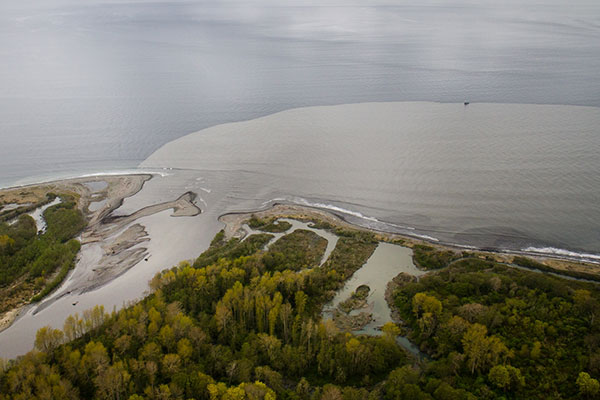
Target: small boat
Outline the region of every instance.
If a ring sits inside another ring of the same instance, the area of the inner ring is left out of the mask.
[[[466,106],[470,104],[469,102],[464,102],[465,107]]]

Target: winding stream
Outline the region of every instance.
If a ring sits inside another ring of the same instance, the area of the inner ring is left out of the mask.
[[[32,212],[28,214],[34,219],[37,227],[38,233],[43,233],[46,229],[46,224],[45,220],[43,216],[45,210],[52,206],[59,204],[61,201],[60,197],[56,197],[53,201],[38,208]]]

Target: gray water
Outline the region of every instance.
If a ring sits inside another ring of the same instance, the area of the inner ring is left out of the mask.
[[[221,125],[178,139],[164,146],[142,163],[145,168],[174,168],[199,173],[209,170],[231,182],[226,194],[229,202],[220,206],[231,212],[239,208],[254,209],[278,201],[317,206],[339,213],[352,222],[371,228],[402,233],[444,243],[514,250],[531,250],[546,253],[585,254],[588,259],[600,261],[600,156],[600,107],[503,104],[457,104],[398,102],[315,107],[290,110],[251,121]]]
[[[367,300],[369,308],[353,311],[353,313],[364,312],[372,313],[373,321],[354,333],[374,335],[380,334],[379,328],[392,320],[390,309],[385,299],[385,293],[388,283],[401,272],[417,277],[426,273],[416,268],[412,260],[412,249],[387,243],[380,243],[375,251],[363,266],[352,275],[345,285],[324,308],[324,314],[325,318],[331,318],[333,311],[343,301],[349,299],[359,286],[366,285],[371,289]]]
[[[447,0],[403,1],[365,0],[302,1],[298,0],[196,1],[5,0],[0,3],[0,186],[68,173],[78,173],[134,167],[162,145],[185,134],[220,123],[245,120],[296,107],[374,101],[411,101],[535,103],[600,106],[600,3],[596,0],[527,0],[497,1]]]
[[[101,304],[117,308],[144,295],[148,280],[158,271],[199,255],[222,226],[216,219],[224,212],[251,210],[282,201],[325,207],[358,224],[460,244],[518,249],[533,247],[543,252],[600,253],[600,156],[600,4],[595,0],[558,1],[554,0],[495,2],[489,1],[345,2],[209,1],[166,2],[70,0],[0,1],[0,186],[103,171],[131,171],[164,144],[197,130],[226,122],[247,120],[296,107],[380,101],[434,101],[451,103],[396,103],[375,107],[373,115],[363,113],[367,105],[301,109],[250,122],[250,136],[242,124],[221,126],[184,139],[203,144],[175,153],[165,146],[141,165],[159,173],[115,213],[124,215],[145,206],[171,200],[190,190],[199,194],[196,203],[204,212],[196,217],[174,218],[166,211],[140,220],[150,235],[150,258],[98,290],[49,299],[53,303],[40,311],[35,305],[24,310],[12,327],[0,333],[0,357],[13,357],[31,349],[36,330],[47,324],[60,328],[67,315]],[[56,294],[91,267],[98,251],[84,246],[79,264]],[[534,106],[517,103],[566,104],[592,107]],[[209,133],[221,130],[226,134],[220,139]]]
[[[368,307],[364,309],[354,310],[350,314],[355,315],[362,312],[372,313],[372,321],[359,330],[353,331],[354,334],[381,335],[381,327],[388,322],[393,322],[390,309],[385,298],[385,293],[388,283],[401,272],[417,277],[426,273],[418,269],[414,264],[412,258],[412,249],[387,243],[380,243],[375,251],[363,266],[351,276],[345,285],[324,308],[323,315],[324,319],[331,319],[335,310],[341,302],[351,297],[358,287],[365,284],[371,289],[367,299]],[[426,356],[406,336],[399,336],[395,339],[401,346],[420,359]]]
[[[51,202],[40,207],[39,207],[29,214],[34,220],[36,224],[38,233],[41,233],[45,232],[47,226],[44,217],[44,212],[50,207],[61,203],[61,198],[57,197]]]

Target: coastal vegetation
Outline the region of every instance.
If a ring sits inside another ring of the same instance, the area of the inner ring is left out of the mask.
[[[183,263],[156,276],[151,283],[154,292],[138,304],[108,315],[100,306],[82,316],[69,317],[62,330],[43,328],[37,333],[35,351],[10,364],[0,375],[0,398],[43,398],[50,396],[72,399],[81,398],[122,399],[274,399],[347,398],[352,399],[379,398],[385,389],[379,384],[395,369],[410,364],[410,359],[394,339],[398,328],[386,326],[382,337],[357,337],[338,331],[333,324],[320,322],[320,309],[351,273],[362,266],[376,245],[367,234],[341,238],[329,261],[325,265],[307,270],[280,270],[264,263],[265,251],[259,250],[233,259],[231,250],[241,245],[238,240],[217,240],[193,264]],[[303,238],[296,234],[291,240],[302,242]]]
[[[367,300],[370,290],[369,286],[365,285],[360,285],[351,295],[350,297],[341,302],[338,306],[340,310],[346,313],[350,313],[351,311],[359,309],[365,307],[367,304]]]
[[[274,218],[266,218],[262,219],[257,217],[256,215],[252,215],[248,221],[248,225],[250,228],[272,233],[280,233],[288,231],[292,226],[290,222],[281,220],[278,220]]]
[[[287,269],[292,270],[300,270],[304,268],[311,268],[319,265],[327,246],[327,240],[312,231],[298,229],[291,233],[282,237],[270,246],[269,251],[263,256],[263,261],[269,269],[282,271]]]
[[[422,391],[426,391],[431,382],[467,391],[479,398],[592,398],[598,394],[596,379],[600,376],[600,293],[597,286],[583,282],[571,281],[541,273],[521,270],[497,263],[473,258],[459,261],[447,268],[424,276],[419,280],[402,280],[394,295],[394,302],[401,317],[411,332],[409,337],[432,358],[419,372],[417,381]]]
[[[74,264],[80,245],[74,238],[86,226],[86,221],[81,211],[77,208],[74,198],[70,195],[65,194],[60,196],[62,202],[46,209],[43,215],[46,225],[45,231],[39,233],[35,220],[26,213],[32,211],[29,207],[10,210],[17,213],[12,220],[0,221],[0,292],[1,296],[0,313],[3,313],[31,300],[38,301],[53,290],[65,277]],[[48,194],[47,199],[39,203],[46,204],[55,198],[56,194]]]
[[[267,233],[227,240],[223,231],[216,235],[209,248],[192,263],[184,262],[155,276],[151,283],[152,293],[140,302],[108,314],[101,306],[66,319],[62,330],[46,327],[37,331],[35,350],[15,361],[0,362],[0,399],[203,399],[209,400],[254,399],[326,400],[379,399],[562,399],[597,398],[600,390],[600,291],[595,284],[569,280],[466,254],[451,254],[431,246],[416,249],[423,264],[434,270],[418,279],[403,273],[396,278],[389,300],[399,320],[383,325],[380,336],[354,335],[321,318],[323,307],[373,253],[378,244],[374,233],[337,227],[332,230],[340,237],[325,264],[318,266],[326,245],[320,236],[308,230],[296,230],[268,246],[274,236]],[[361,309],[373,287],[359,286],[343,304],[341,314]],[[406,334],[427,357],[416,359],[400,345],[397,336]]]
[[[416,244],[412,247],[413,251],[413,258],[415,265],[424,270],[433,270],[445,267],[452,262],[462,257],[460,253],[455,252],[451,250],[441,250],[425,244]]]
[[[34,203],[16,204],[10,208],[0,206],[0,222],[7,222],[17,218],[21,215],[31,212],[49,203],[56,198],[56,194],[52,193],[47,193],[44,198],[35,198]]]
[[[600,276],[596,273],[587,272],[583,270],[579,269],[564,268],[560,269],[552,267],[538,261],[534,260],[530,258],[519,256],[515,256],[513,259],[513,264],[521,266],[529,269],[540,270],[538,271],[549,272],[564,275],[579,279],[584,279],[589,280],[596,281],[600,282]]]

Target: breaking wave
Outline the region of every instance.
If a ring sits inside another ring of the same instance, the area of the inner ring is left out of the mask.
[[[531,246],[526,248],[522,249],[522,251],[535,253],[555,255],[560,256],[574,258],[585,259],[597,261],[600,261],[600,255],[596,254],[584,253],[580,253],[563,249],[552,247],[535,247]]]

